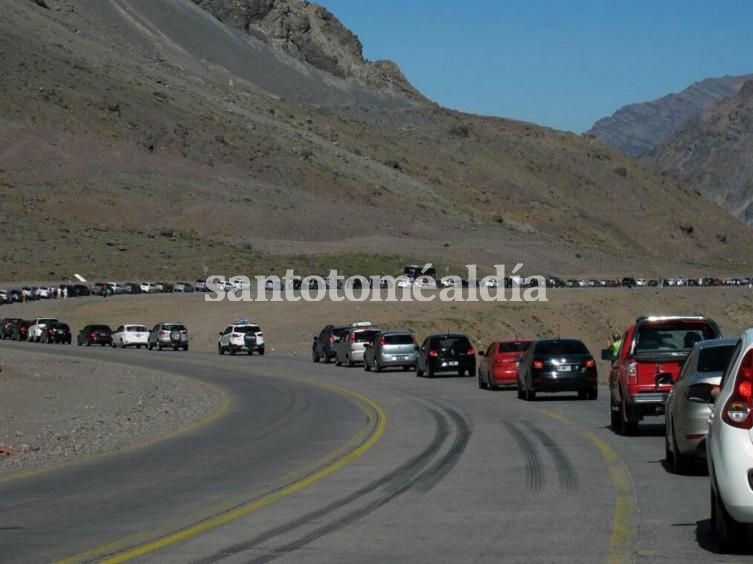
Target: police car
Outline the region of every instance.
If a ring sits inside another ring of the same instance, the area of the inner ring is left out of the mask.
[[[218,344],[218,352],[221,356],[227,352],[232,355],[238,352],[246,352],[249,356],[255,352],[261,355],[265,355],[265,345],[263,333],[259,325],[246,319],[236,320],[219,333]]]

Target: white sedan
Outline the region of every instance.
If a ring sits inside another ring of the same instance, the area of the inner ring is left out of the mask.
[[[149,329],[144,325],[138,324],[125,324],[118,327],[112,336],[112,346],[125,348],[128,347],[134,347],[139,348],[148,346]]]
[[[711,490],[711,516],[712,526],[716,533],[720,552],[729,552],[751,542],[748,525],[753,524],[753,329],[748,329],[742,335],[722,379],[720,391],[714,401],[714,410],[711,416],[706,448]]]

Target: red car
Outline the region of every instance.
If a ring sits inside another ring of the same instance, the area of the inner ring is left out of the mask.
[[[506,340],[492,342],[485,352],[480,352],[481,360],[478,375],[478,388],[494,390],[501,386],[517,386],[518,365],[532,341],[528,340]]]

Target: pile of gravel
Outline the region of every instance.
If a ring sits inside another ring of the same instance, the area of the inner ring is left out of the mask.
[[[209,414],[220,406],[222,400],[219,394],[198,382],[176,376],[116,365],[3,351],[0,361],[0,444],[19,451],[14,456],[0,455],[0,476],[40,466],[64,462],[77,457],[116,450],[139,443],[180,428]]]

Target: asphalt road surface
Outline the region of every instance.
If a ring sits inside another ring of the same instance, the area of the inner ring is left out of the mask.
[[[435,562],[751,562],[753,553],[728,556],[716,555],[709,523],[708,480],[701,465],[693,476],[670,475],[663,466],[663,419],[649,420],[637,437],[620,437],[610,431],[606,389],[597,401],[579,401],[573,394],[541,395],[534,404],[518,400],[514,391],[482,391],[471,378],[419,379],[411,372],[372,373],[286,357],[224,356],[201,352],[159,352],[43,346],[2,342],[1,347],[123,363],[182,374],[223,389],[229,401],[207,422],[149,446],[91,458],[54,470],[0,482],[0,562],[87,561],[212,562]]]

